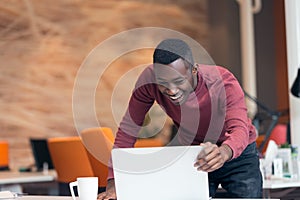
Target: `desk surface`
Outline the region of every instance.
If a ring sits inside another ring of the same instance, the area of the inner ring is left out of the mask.
[[[270,180],[264,180],[263,183],[263,188],[266,189],[276,189],[285,188],[300,187],[300,180],[294,180],[286,178],[274,178]]]
[[[43,182],[47,182],[54,181],[56,177],[56,175],[55,171],[50,170],[48,173],[38,172],[26,172],[10,171],[0,172],[0,185],[9,184],[19,184],[26,183]]]
[[[25,196],[18,198],[18,200],[72,200],[72,197],[66,196]],[[214,199],[213,197],[213,200],[232,200],[230,199]],[[236,200],[248,200],[246,199],[233,199]],[[250,200],[255,200],[255,199],[247,199]],[[280,200],[278,199],[272,199],[275,200]],[[259,200],[257,198],[256,200]]]
[[[23,196],[16,199],[20,200],[73,200],[71,196]],[[77,199],[79,199],[78,197]]]

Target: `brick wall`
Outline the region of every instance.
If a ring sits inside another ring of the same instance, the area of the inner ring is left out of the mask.
[[[52,2],[48,1],[31,0],[29,5],[25,5],[16,0],[1,0],[0,5],[0,92],[0,139],[8,140],[10,148],[10,168],[16,168],[34,163],[29,144],[29,137],[51,137],[77,135],[73,120],[72,103],[72,95],[75,78],[81,64],[90,51],[100,43],[114,34],[133,28],[148,26],[157,26],[177,30],[190,36],[205,46],[208,34],[206,12],[206,1],[180,0],[174,4],[172,0],[156,1],[147,0],[131,1],[75,1],[65,0]],[[151,50],[141,50],[122,57],[114,61],[105,72],[105,75],[95,93],[95,102],[96,114],[102,126],[109,126],[116,130],[117,124],[110,107],[112,93],[115,89],[118,81],[126,73],[136,66],[147,63],[151,63]],[[127,101],[131,85],[123,84],[120,91],[125,91],[115,101],[115,107],[123,107],[123,103]]]

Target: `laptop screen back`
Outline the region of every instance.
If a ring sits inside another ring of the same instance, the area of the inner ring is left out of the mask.
[[[202,146],[179,146],[175,147],[163,147],[141,148],[128,148],[112,149],[112,157],[117,196],[118,200],[154,200],[180,200],[184,199],[191,200],[208,200],[209,198],[208,176],[206,172],[199,171],[193,166],[197,156],[202,149]]]

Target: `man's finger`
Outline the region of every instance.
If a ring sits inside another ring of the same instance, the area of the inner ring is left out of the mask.
[[[105,199],[106,195],[107,197],[106,192],[103,192],[99,194],[98,193],[97,200],[101,200]]]
[[[206,143],[202,146],[204,146],[203,150],[198,154],[197,158],[198,160],[200,159],[204,159],[208,160],[207,159],[206,157],[219,147],[217,147],[217,146],[210,143]]]

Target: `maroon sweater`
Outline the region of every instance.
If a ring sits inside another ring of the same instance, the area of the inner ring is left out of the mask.
[[[152,64],[143,71],[138,80],[129,102],[128,108],[121,122],[115,139],[114,148],[120,148],[133,147],[138,133],[144,120],[146,114],[155,101],[157,102],[173,121],[175,125],[179,128],[176,138],[171,143],[178,145],[197,145],[203,142],[209,141],[218,145],[225,144],[229,145],[233,152],[233,159],[239,156],[248,145],[256,140],[256,133],[255,129],[247,115],[247,110],[244,99],[244,94],[236,78],[227,69],[217,66],[200,65],[198,68],[198,81],[197,86],[194,91],[183,105],[175,105],[159,91],[155,82],[155,78]],[[113,178],[113,169],[110,167],[108,179]]]

